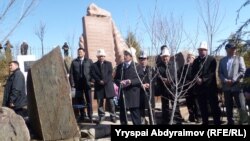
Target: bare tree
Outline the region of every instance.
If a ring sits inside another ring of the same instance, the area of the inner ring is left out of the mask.
[[[184,69],[180,69],[181,65],[185,65],[178,62],[180,58],[175,54],[183,49],[184,42],[187,42],[186,46],[190,49],[194,49],[198,47],[197,46],[198,30],[197,30],[194,39],[184,30],[183,25],[182,18],[176,20],[173,15],[168,16],[161,14],[164,12],[158,12],[157,3],[154,8],[153,15],[148,17],[148,21],[143,15],[142,17],[143,23],[149,36],[151,42],[151,46],[149,49],[153,56],[153,52],[157,52],[157,55],[159,50],[159,46],[166,44],[171,52],[173,66],[174,72],[170,72],[170,68],[166,68],[166,76],[168,77],[164,78],[159,72],[159,69],[157,65],[156,66],[157,73],[151,77],[151,82],[156,78],[163,82],[165,81],[164,79],[167,79],[172,86],[168,86],[164,83],[163,83],[165,88],[170,96],[170,98],[162,96],[161,95],[162,99],[166,99],[172,103],[172,110],[168,112],[172,113],[171,114],[169,124],[174,124],[174,118],[178,118],[176,112],[180,99],[184,97],[187,93],[189,89],[190,89],[196,84],[196,80],[199,76],[199,74],[204,64],[202,66],[194,77],[192,81],[187,81],[187,73],[190,68],[189,64],[185,72]],[[155,63],[156,57],[153,57],[153,62]],[[198,25],[197,28],[198,29]]]
[[[214,53],[213,52],[213,45],[215,37],[219,30],[222,22],[224,18],[224,16],[221,16],[220,13],[220,4],[219,0],[197,0],[198,4],[198,8],[200,16],[204,25],[207,36],[208,45],[209,45],[210,54]]]
[[[235,32],[234,34],[228,36],[228,39],[226,39],[222,40],[222,42],[214,51],[214,53],[218,53],[221,49],[222,48],[226,45],[226,43],[231,41],[233,38],[236,42],[237,45],[237,42],[245,42],[245,46],[243,47],[248,47],[250,45],[250,41],[246,39],[243,38],[245,37],[249,37],[250,33],[249,31],[246,31],[246,29],[250,23],[250,18],[248,19],[244,22],[243,23]],[[242,5],[237,11],[236,24],[238,23],[239,18],[241,9],[244,7],[248,6],[250,4],[250,0],[246,0]]]
[[[0,2],[0,5],[4,7],[3,8],[2,13],[0,13],[0,25],[5,25],[6,27],[5,21],[11,17],[10,15],[9,17],[10,12],[15,9],[20,9],[20,12],[15,12],[21,15],[18,16],[20,17],[14,18],[16,20],[12,20],[13,22],[14,23],[7,27],[7,31],[6,29],[4,34],[2,31],[3,36],[1,34],[2,38],[0,43],[2,43],[8,39],[8,38],[15,30],[21,23],[30,13],[35,6],[36,6],[39,1],[40,0],[25,0],[21,1],[15,0],[10,0],[6,3],[3,1]],[[0,26],[1,27],[5,27],[4,26]],[[22,2],[22,4],[19,3]],[[3,29],[0,28],[0,29],[1,30]],[[17,16],[16,14],[15,16]]]
[[[42,57],[44,54],[44,37],[46,30],[46,24],[42,22],[40,22],[40,26],[35,30],[35,34],[39,39],[41,43],[42,51]]]

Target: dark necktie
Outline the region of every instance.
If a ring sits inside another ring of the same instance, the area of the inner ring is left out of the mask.
[[[80,75],[82,79],[83,75],[83,66],[82,68],[83,64],[83,60],[80,60]]]
[[[103,69],[104,65],[103,63],[100,63],[100,67],[102,79],[103,77],[104,73],[103,75],[104,71]]]

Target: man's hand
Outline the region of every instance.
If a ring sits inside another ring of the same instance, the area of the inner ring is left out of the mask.
[[[104,81],[102,80],[101,79],[99,83],[102,85],[104,85]]]
[[[144,83],[146,84],[143,84],[143,86],[145,89],[149,89],[149,85],[150,86],[148,83]]]
[[[231,87],[233,83],[233,81],[231,80],[227,80],[225,81],[227,86]]]
[[[13,102],[12,104],[11,102],[9,105],[10,108],[13,108],[14,106]]]
[[[128,80],[123,80],[120,82],[122,86],[122,87],[126,87],[130,85],[131,85],[131,80],[127,79]]]
[[[167,85],[171,84],[171,82],[166,78],[162,78],[163,82]]]
[[[246,100],[250,100],[250,92],[246,92],[244,93]]]
[[[198,77],[196,80],[197,84],[200,85],[202,84],[202,79]]]

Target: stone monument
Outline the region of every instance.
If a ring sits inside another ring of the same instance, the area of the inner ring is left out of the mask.
[[[28,45],[26,41],[22,41],[24,42],[22,43],[20,48],[21,52],[21,55],[27,55],[29,45]]]
[[[100,8],[94,4],[90,4],[90,5],[87,10],[87,16],[83,16],[83,32],[82,37],[80,37],[79,45],[82,47],[84,43],[84,48],[86,48],[87,53],[85,54],[95,62],[97,60],[96,56],[96,52],[99,48],[103,48],[106,52],[107,53],[106,60],[111,61],[113,66],[113,67],[117,65],[123,61],[123,50],[128,48],[128,47],[125,41],[122,37],[115,24],[111,17],[111,16],[110,12]]]

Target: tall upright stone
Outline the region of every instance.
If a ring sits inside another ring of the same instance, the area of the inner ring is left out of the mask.
[[[44,140],[60,140],[73,138],[80,137],[80,133],[75,118],[73,111],[70,95],[70,87],[65,68],[64,67],[64,62],[62,57],[61,52],[59,47],[56,48],[42,58],[34,63],[31,68],[28,74],[27,81],[28,103],[29,115],[31,123],[32,129],[36,137],[36,138]]]
[[[86,37],[86,41],[87,47],[86,45],[87,55],[88,57],[95,61],[97,60],[96,53],[98,49],[103,48],[107,54],[106,59],[112,62],[114,66],[115,60],[114,40],[113,35],[111,18],[107,17],[98,17],[86,16],[82,19],[84,20],[85,33]]]
[[[87,10],[87,16],[83,16],[83,35],[84,36],[80,37],[79,44],[79,46],[82,47],[84,43],[84,48],[86,48],[87,52],[87,56],[93,60],[94,62],[97,61],[96,54],[97,50],[101,48],[103,48],[106,52],[107,53],[106,60],[111,61],[113,66],[115,66],[123,61],[123,50],[128,48],[128,47],[125,41],[122,37],[111,16],[111,13],[101,8],[100,8],[94,4],[90,4],[90,5]]]

